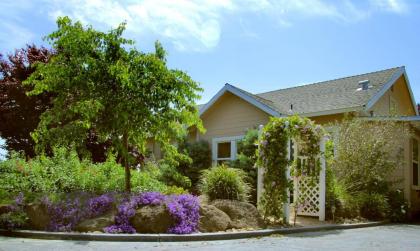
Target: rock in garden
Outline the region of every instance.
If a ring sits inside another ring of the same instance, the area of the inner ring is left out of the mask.
[[[108,212],[108,213],[98,217],[90,219],[87,219],[79,223],[75,228],[76,231],[83,232],[95,232],[99,231],[103,232],[103,228],[114,224],[114,217],[116,213],[116,211],[111,211],[113,212]]]
[[[132,225],[138,233],[166,233],[169,227],[173,226],[175,223],[164,205],[151,205],[145,206],[140,208],[136,210],[136,214],[130,221]]]
[[[45,205],[34,203],[30,203],[26,205],[25,204],[24,210],[27,215],[28,219],[28,224],[30,229],[41,230],[46,230],[50,222],[50,218],[47,209]]]
[[[249,203],[232,200],[214,200],[211,204],[219,209],[225,213],[229,216],[231,220],[229,228],[241,229],[246,228],[255,228],[264,227],[264,223],[258,212],[257,208],[253,205]]]
[[[202,232],[208,232],[225,231],[230,225],[231,220],[230,219],[228,215],[214,206],[210,205],[205,205],[205,204],[200,206],[200,212],[199,231]]]

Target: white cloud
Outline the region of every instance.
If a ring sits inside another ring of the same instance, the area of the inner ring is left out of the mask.
[[[19,48],[24,46],[28,43],[34,38],[34,34],[28,29],[23,25],[25,18],[20,14],[23,12],[29,10],[32,6],[31,2],[25,2],[25,0],[17,0],[13,1],[0,1],[0,10],[2,10],[2,14],[0,16],[0,45],[3,53],[7,53],[11,52],[15,48]]]
[[[396,13],[403,13],[408,9],[406,4],[400,0],[370,0],[367,7],[348,0],[337,1],[315,0],[190,0],[143,0],[139,1],[133,0],[69,0],[65,1],[55,0],[44,0],[49,16],[54,19],[58,16],[67,15],[80,21],[107,29],[114,27],[123,21],[127,21],[127,31],[137,38],[153,34],[159,38],[168,40],[179,50],[206,50],[216,47],[220,41],[223,21],[233,15],[258,14],[270,17],[282,26],[291,26],[296,19],[303,18],[315,18],[319,17],[328,18],[340,22],[357,22],[366,18],[376,11],[388,11]],[[241,29],[249,34],[256,34],[249,30],[241,24]]]
[[[401,0],[371,0],[372,5],[378,9],[381,10],[390,12],[399,13],[399,14],[404,13],[408,11],[408,7],[405,1]]]

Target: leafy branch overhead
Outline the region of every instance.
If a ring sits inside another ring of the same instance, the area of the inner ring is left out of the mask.
[[[34,86],[29,95],[38,95],[48,91],[56,94],[52,108],[42,114],[40,123],[32,135],[37,145],[37,150],[42,151],[53,145],[68,145],[72,144],[80,150],[85,147],[83,140],[93,128],[100,142],[111,141],[115,151],[123,157],[127,172],[128,166],[128,147],[135,147],[144,154],[147,140],[153,138],[160,143],[166,154],[177,154],[176,149],[170,142],[186,134],[186,129],[194,125],[203,130],[195,102],[199,97],[198,92],[202,91],[198,84],[182,71],[170,69],[166,65],[165,51],[160,43],[156,41],[154,53],[144,53],[134,48],[134,42],[121,36],[125,28],[125,23],[108,32],[97,31],[90,26],[85,27],[79,22],[74,23],[67,17],[57,19],[58,30],[48,35],[46,39],[57,53],[51,58],[49,63],[37,63],[35,72],[23,83]],[[127,184],[129,190],[129,170]]]

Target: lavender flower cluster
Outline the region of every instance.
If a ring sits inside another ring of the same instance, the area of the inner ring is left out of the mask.
[[[108,233],[135,233],[136,231],[130,224],[130,220],[135,214],[136,210],[139,206],[154,205],[158,205],[165,203],[170,214],[175,220],[176,224],[169,229],[167,232],[179,234],[188,234],[196,231],[197,229],[199,218],[199,202],[197,196],[187,195],[178,195],[166,196],[157,192],[146,192],[136,196],[133,196],[118,207],[118,212],[115,218],[115,224],[104,228],[104,231]]]
[[[51,202],[46,196],[42,201],[42,202],[46,207],[50,217],[50,223],[47,230],[54,231],[71,231],[83,217],[81,208],[81,204],[79,199],[71,199],[69,198],[62,202],[56,203]]]
[[[86,204],[81,202],[79,198],[67,198],[66,200],[56,203],[54,203],[46,197],[43,198],[42,203],[46,208],[50,216],[50,223],[47,230],[54,231],[71,231],[82,219],[91,218],[104,214],[112,208],[114,202],[114,198],[112,194],[104,194],[100,196],[88,199]]]
[[[89,199],[87,203],[87,215],[90,219],[91,218],[101,215],[109,211],[112,207],[114,202],[114,198],[112,194],[103,194],[103,195]]]
[[[171,216],[176,220],[176,224],[168,230],[168,232],[178,234],[188,234],[197,231],[197,228],[200,216],[199,215],[199,202],[198,197],[187,194],[182,195],[175,195],[170,197],[167,203],[167,207]]]

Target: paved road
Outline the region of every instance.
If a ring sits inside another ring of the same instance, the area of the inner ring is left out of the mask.
[[[94,250],[106,251],[111,250],[125,251],[134,250],[180,250],[184,251],[193,250],[226,250],[230,251],[245,250],[255,251],[260,250],[266,251],[273,250],[332,250],[336,251],[343,250],[367,250],[371,251],[378,250],[420,250],[420,225],[389,225],[385,226],[357,229],[319,232],[260,238],[223,241],[193,242],[164,242],[160,243],[134,242],[107,242],[85,241],[68,241],[42,240],[0,237],[0,251],[41,251],[58,250],[62,251],[73,250],[81,250],[85,251]]]

